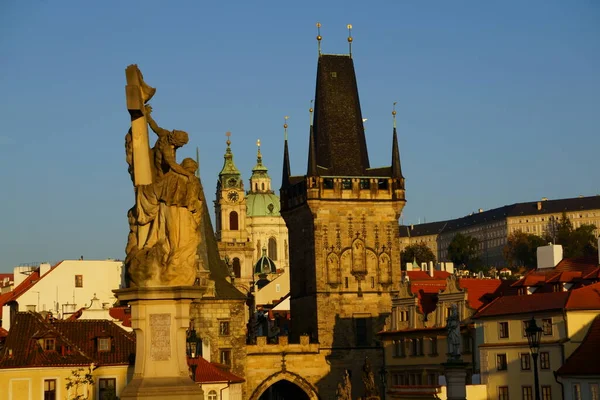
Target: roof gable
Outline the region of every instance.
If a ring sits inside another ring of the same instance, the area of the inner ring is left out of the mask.
[[[559,369],[558,368],[557,374],[562,376],[567,375],[600,375],[600,363],[597,362],[597,358],[600,351],[600,315],[593,320],[583,341]]]

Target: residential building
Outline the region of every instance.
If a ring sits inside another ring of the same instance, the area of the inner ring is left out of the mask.
[[[597,228],[594,235],[598,236],[600,231],[600,195],[592,196],[550,200],[544,198],[540,201],[513,204],[485,211],[480,208],[477,212],[461,218],[415,225],[400,225],[400,246],[402,250],[410,244],[425,242],[437,256],[438,261],[448,261],[448,255],[447,248],[456,234],[460,233],[477,238],[479,242],[479,256],[486,265],[495,267],[506,265],[502,251],[510,234],[517,231],[543,236],[547,234],[551,234],[565,212],[575,228],[585,224],[594,224]]]
[[[91,299],[95,297],[104,308],[109,309],[116,301],[112,290],[122,287],[123,262],[113,260],[64,260],[53,266],[44,262],[37,267],[15,267],[14,272],[14,290],[0,295],[0,303],[3,328],[10,330],[10,316],[20,311],[46,311],[51,312],[55,318],[66,318],[81,308],[89,306]]]
[[[8,334],[3,351],[0,355],[0,387],[4,389],[0,394],[0,398],[10,400],[30,399],[35,400],[56,400],[66,398],[72,398],[77,394],[86,396],[91,400],[104,400],[113,399],[121,393],[133,371],[133,364],[135,352],[135,337],[110,321],[102,320],[78,320],[70,321],[57,319],[32,312],[17,312],[13,317],[13,325]],[[94,381],[93,385],[81,382],[68,390],[67,384],[77,378],[75,374],[85,375],[90,374]]]
[[[600,400],[600,364],[597,359],[600,349],[600,316],[597,316],[592,323],[586,335],[581,343],[561,367],[556,371],[556,375],[563,386],[564,400]]]
[[[557,371],[583,340],[592,322],[600,312],[600,282],[568,291],[501,296],[479,310],[473,317],[476,322],[476,329],[481,329],[483,336],[483,343],[479,346],[481,379],[487,387],[488,397],[494,399],[528,397],[533,385],[533,364],[525,330],[532,316],[543,330],[539,352],[538,366],[539,370],[540,390],[544,399],[560,399],[562,387],[556,382],[553,371]]]
[[[210,362],[201,357],[197,358],[188,358],[188,364],[194,368],[194,380],[203,390],[205,400],[243,400],[243,385],[244,379],[238,376],[233,374],[221,365]]]

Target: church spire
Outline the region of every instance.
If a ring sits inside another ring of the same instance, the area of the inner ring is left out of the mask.
[[[224,164],[222,169],[219,175],[219,180],[222,185],[228,187],[234,187],[243,185],[241,178],[241,174],[235,165],[233,158],[233,154],[230,146],[231,142],[230,138],[231,134],[230,132],[226,132],[227,140],[226,142],[227,146],[224,156]]]
[[[289,156],[288,145],[287,128],[288,126],[287,122],[288,116],[284,117],[285,121],[284,126],[283,124],[284,130],[284,153],[283,164],[282,179],[282,183],[281,187],[286,189],[289,185],[289,180],[291,173]]]
[[[396,121],[396,112],[395,108],[396,102],[393,102],[393,109],[392,113],[393,119],[393,134],[392,153],[392,157],[391,174],[393,178],[403,179],[401,168],[399,149],[397,134]]]
[[[261,143],[259,138],[256,143],[257,145],[257,163],[252,170],[252,175],[250,179],[250,192],[256,193],[257,192],[272,192],[271,187],[271,179],[268,174],[268,168],[262,164],[262,156],[260,148]]]

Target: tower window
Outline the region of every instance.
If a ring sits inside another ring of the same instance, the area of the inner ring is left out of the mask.
[[[261,183],[261,188],[264,192],[265,188],[265,184],[263,183]]]
[[[277,260],[277,243],[275,238],[271,237],[268,241],[268,256],[273,260]]]
[[[236,258],[233,259],[233,271],[235,278],[240,278],[241,276],[241,268],[240,259],[236,257]]]
[[[356,346],[368,346],[368,322],[367,318],[355,318],[356,338]]]
[[[238,214],[236,211],[232,211],[229,215],[229,220],[230,230],[237,230],[239,229],[238,220]]]

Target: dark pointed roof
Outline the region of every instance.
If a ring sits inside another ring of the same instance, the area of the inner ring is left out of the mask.
[[[349,55],[320,55],[318,63],[314,115],[314,134],[315,158],[318,169],[319,175],[340,176],[364,176],[369,168],[369,163],[365,136],[353,60]]]
[[[393,132],[392,155],[391,174],[393,178],[403,178],[401,167],[399,148],[397,134],[397,130],[394,125]]]
[[[288,187],[290,182],[289,179],[291,174],[289,154],[288,147],[288,142],[287,137],[286,135],[284,142],[284,153],[283,164],[282,179],[282,183],[281,187],[283,188],[287,188]]]
[[[311,123],[310,127],[309,144],[308,164],[307,169],[307,176],[314,176],[318,175],[317,168],[316,160],[316,156],[314,132],[314,127]]]

